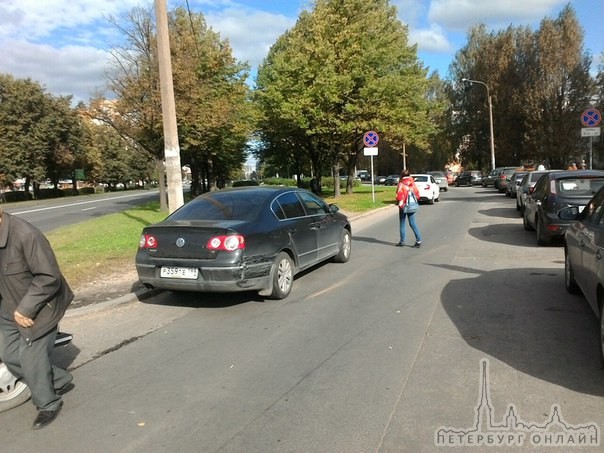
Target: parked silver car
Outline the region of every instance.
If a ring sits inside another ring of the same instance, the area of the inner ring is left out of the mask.
[[[604,225],[604,188],[598,191],[582,210],[580,207],[570,207],[561,211],[560,215],[567,220],[575,221],[566,229],[564,241],[565,271],[565,287],[570,294],[578,294],[582,292],[599,321],[599,346],[602,363],[604,366],[604,290],[604,267],[601,257],[601,252],[604,248],[604,237],[602,233]]]
[[[443,191],[447,192],[449,184],[448,183],[448,179],[445,173],[441,171],[430,171],[426,173],[430,175],[432,175],[438,185],[440,190]]]

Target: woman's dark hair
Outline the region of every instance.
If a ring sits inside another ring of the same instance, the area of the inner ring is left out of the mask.
[[[405,169],[401,171],[401,173],[400,177],[402,178],[410,176],[410,174],[409,170]]]

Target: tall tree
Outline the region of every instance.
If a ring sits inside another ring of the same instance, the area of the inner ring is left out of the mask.
[[[397,19],[396,10],[387,0],[316,0],[312,11],[302,13],[295,27],[279,39],[258,71],[256,98],[262,117],[263,137],[273,142],[267,149],[288,151],[291,147],[285,140],[306,153],[319,177],[323,171],[323,162],[329,162],[333,169],[334,178],[338,178],[339,166],[345,166],[350,176],[363,149],[362,138],[364,131],[376,130],[392,144],[413,143],[426,147],[433,128],[427,119],[428,111],[426,71],[418,61],[415,46],[409,46],[407,40],[407,28]],[[265,126],[269,123],[284,127],[279,132]],[[337,197],[340,184],[335,184]]]

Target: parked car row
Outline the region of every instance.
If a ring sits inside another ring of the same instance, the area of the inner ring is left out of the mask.
[[[560,244],[564,246],[564,283],[567,291],[572,294],[583,294],[599,321],[599,354],[604,367],[604,170],[548,170],[526,171],[521,175],[519,170],[507,178],[506,193],[516,191],[516,209],[522,217],[524,229],[535,232],[537,245]]]

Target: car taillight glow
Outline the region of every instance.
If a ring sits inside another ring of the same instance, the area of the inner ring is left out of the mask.
[[[210,238],[207,244],[207,248],[210,250],[220,250],[233,251],[245,248],[245,240],[243,236],[239,235],[230,235],[226,236],[217,236]]]
[[[157,248],[158,244],[158,242],[156,238],[152,235],[148,234],[143,234],[140,239],[139,242],[139,248],[152,249]]]

